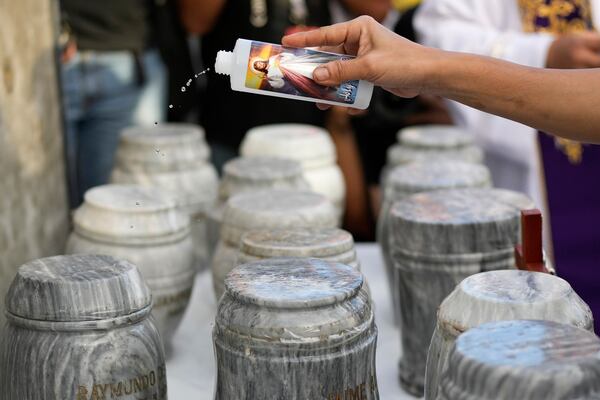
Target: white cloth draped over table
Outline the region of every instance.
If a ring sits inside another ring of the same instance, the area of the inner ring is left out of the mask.
[[[426,45],[452,51],[458,51],[489,56],[533,67],[544,67],[549,48],[553,40],[552,35],[541,33],[524,33],[521,15],[517,0],[425,0],[415,17],[415,26],[420,42]],[[532,197],[536,204],[545,211],[546,205],[544,194],[543,176],[538,148],[536,131],[529,127],[503,118],[490,115],[449,100],[451,113],[456,123],[466,127],[475,134],[477,141],[486,151],[486,162],[491,169],[495,185],[501,187],[523,192]],[[600,0],[590,0],[595,25],[600,27]]]

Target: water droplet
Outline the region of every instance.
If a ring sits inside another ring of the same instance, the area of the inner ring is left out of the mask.
[[[158,122],[154,122],[154,125],[158,125]]]
[[[186,87],[182,86],[181,89],[182,92],[185,92],[186,91]]]
[[[173,107],[172,103],[171,105],[170,103],[169,108],[172,109]]]

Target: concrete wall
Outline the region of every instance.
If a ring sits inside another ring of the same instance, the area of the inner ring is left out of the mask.
[[[57,7],[56,0],[0,0],[0,308],[0,326],[4,325],[4,296],[18,266],[29,260],[62,252],[67,231],[68,216],[63,155],[62,128],[54,48],[54,39],[56,35]]]

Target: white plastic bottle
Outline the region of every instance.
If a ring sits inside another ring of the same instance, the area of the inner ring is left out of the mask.
[[[232,90],[321,103],[363,109],[369,106],[373,90],[373,83],[361,80],[345,82],[336,87],[327,87],[316,83],[313,79],[313,73],[314,69],[331,61],[352,59],[352,56],[317,51],[312,49],[293,48],[267,43],[242,39],[238,39],[233,52],[225,51],[219,51],[216,58],[215,69],[217,73],[231,76],[231,86]]]

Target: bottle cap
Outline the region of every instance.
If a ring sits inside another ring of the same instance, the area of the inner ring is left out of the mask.
[[[219,51],[216,58],[215,65],[215,72],[219,74],[225,75],[229,75],[233,72],[234,60],[234,53],[229,51]]]

